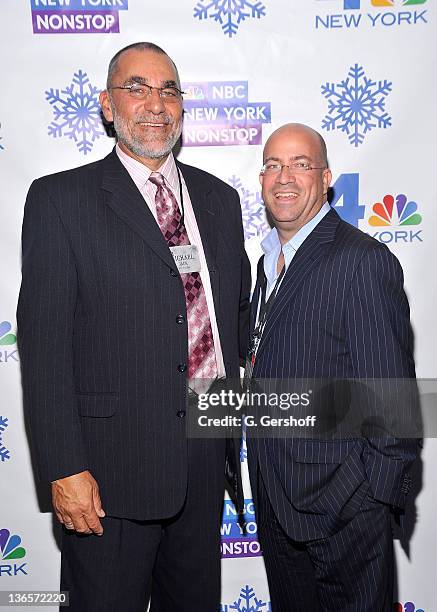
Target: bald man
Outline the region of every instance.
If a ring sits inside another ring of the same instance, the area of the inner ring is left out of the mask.
[[[347,386],[348,392],[363,379],[415,379],[408,301],[403,289],[403,274],[398,261],[384,245],[343,221],[326,200],[331,179],[325,142],[312,128],[298,124],[287,124],[275,131],[266,142],[260,179],[263,197],[273,228],[262,243],[264,254],[259,263],[251,316],[251,341],[247,369],[252,384],[268,379],[297,381],[303,379],[329,382],[321,395],[328,420],[339,408],[339,401],[330,399],[337,381],[355,381]],[[274,612],[331,611],[388,611],[392,609],[393,559],[390,513],[403,508],[411,481],[408,471],[417,453],[417,442],[386,437],[370,438],[349,436],[322,438],[309,434],[310,439],[282,436],[248,440],[250,476],[255,499],[258,524]]]

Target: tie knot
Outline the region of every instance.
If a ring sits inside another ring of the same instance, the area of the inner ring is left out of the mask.
[[[161,173],[157,172],[152,172],[149,177],[149,181],[159,187],[160,186],[164,186],[164,177]]]

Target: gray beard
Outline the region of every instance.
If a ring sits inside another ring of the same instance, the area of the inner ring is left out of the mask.
[[[116,113],[113,113],[113,117],[114,129],[117,135],[117,139],[129,150],[137,156],[152,159],[159,159],[166,156],[170,153],[180,137],[182,130],[182,120],[173,133],[168,135],[160,148],[153,147],[152,143],[146,143],[130,133],[125,120],[121,119]]]

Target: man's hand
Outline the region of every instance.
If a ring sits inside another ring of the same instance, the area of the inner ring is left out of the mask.
[[[105,513],[102,507],[97,481],[92,476],[89,471],[84,471],[76,474],[57,480],[52,483],[52,502],[57,517],[61,524],[64,524],[67,529],[74,529],[77,533],[103,535],[103,528],[99,519],[104,517]]]

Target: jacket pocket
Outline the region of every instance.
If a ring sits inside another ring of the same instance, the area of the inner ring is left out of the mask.
[[[118,404],[118,394],[114,393],[76,393],[76,397],[78,405],[78,412],[80,416],[89,417],[111,417],[116,413]]]

